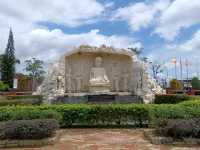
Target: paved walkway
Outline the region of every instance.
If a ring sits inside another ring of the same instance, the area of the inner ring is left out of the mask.
[[[60,141],[57,144],[43,147],[39,148],[26,148],[10,149],[13,150],[200,150],[200,147],[178,147],[163,145],[153,145],[147,141],[143,135],[143,134],[142,130],[136,129],[67,129],[65,134],[61,137]]]

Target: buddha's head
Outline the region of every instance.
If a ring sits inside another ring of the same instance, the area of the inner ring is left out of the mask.
[[[96,57],[95,60],[95,67],[101,67],[102,63],[102,58],[100,57]]]

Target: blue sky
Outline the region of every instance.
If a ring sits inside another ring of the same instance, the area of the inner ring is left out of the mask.
[[[32,57],[36,57],[45,61],[46,65],[56,60],[64,53],[82,44],[87,44],[97,46],[104,44],[118,48],[138,47],[143,49],[143,55],[147,56],[152,61],[164,62],[166,67],[173,77],[173,65],[170,61],[174,56],[178,60],[181,56],[183,63],[187,58],[191,63],[190,76],[197,75],[198,69],[195,64],[200,64],[199,60],[200,38],[200,15],[199,17],[200,4],[200,0],[80,0],[59,0],[55,1],[43,0],[22,0],[17,2],[10,0],[2,0],[0,3],[0,51],[3,52],[7,41],[9,28],[12,27],[15,37],[16,55],[23,61]]]

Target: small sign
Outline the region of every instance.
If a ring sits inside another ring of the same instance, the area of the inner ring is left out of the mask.
[[[18,79],[14,79],[13,82],[13,88],[16,89],[17,89],[18,81]]]

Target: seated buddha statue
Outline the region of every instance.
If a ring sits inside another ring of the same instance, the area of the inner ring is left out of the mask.
[[[110,82],[106,74],[106,70],[101,66],[102,64],[102,58],[100,57],[96,57],[95,60],[95,65],[91,70],[90,75],[89,86],[90,92],[109,92],[110,90]]]

